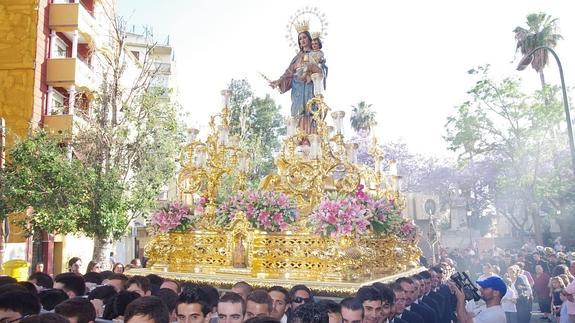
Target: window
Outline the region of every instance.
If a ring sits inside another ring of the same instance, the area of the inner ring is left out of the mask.
[[[65,58],[67,55],[67,50],[68,46],[67,45],[64,41],[57,37],[55,39],[54,53],[52,53],[52,57],[57,58]]]
[[[59,91],[54,90],[52,95],[51,110],[51,115],[56,115],[63,114],[65,110],[64,101],[64,96],[58,92]]]

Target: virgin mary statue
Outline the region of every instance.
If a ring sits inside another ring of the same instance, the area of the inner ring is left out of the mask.
[[[310,113],[305,110],[305,105],[310,99],[314,97],[314,86],[309,74],[321,70],[314,64],[309,64],[309,54],[311,50],[311,45],[312,39],[308,29],[308,25],[296,26],[298,33],[298,39],[299,51],[290,63],[283,75],[277,80],[270,82],[271,88],[279,88],[280,93],[284,93],[291,90],[291,98],[292,102],[291,109],[291,116],[299,118],[299,127],[308,134],[312,132],[312,125]]]

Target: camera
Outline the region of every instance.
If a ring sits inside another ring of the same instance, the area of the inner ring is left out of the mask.
[[[473,299],[474,301],[478,301],[482,298],[478,293],[478,289],[473,283],[465,272],[459,273],[461,272],[457,272],[450,277],[452,281],[456,284],[458,288],[462,290],[465,296],[465,301],[469,301]]]

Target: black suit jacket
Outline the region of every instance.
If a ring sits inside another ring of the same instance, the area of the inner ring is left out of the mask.
[[[390,319],[390,323],[409,323],[404,320],[400,318],[396,317],[392,319]]]
[[[402,314],[402,319],[409,323],[424,323],[424,320],[422,316],[412,311],[406,309]]]
[[[420,315],[424,319],[424,323],[439,323],[436,319],[434,312],[430,309],[427,305],[419,303],[412,303],[411,306],[411,310],[416,313]]]
[[[434,320],[436,323],[440,323],[440,317],[438,312],[436,308],[432,307],[429,305],[422,301],[421,301],[418,303],[424,307],[428,307],[426,308],[433,314]]]
[[[446,320],[447,316],[445,314],[446,301],[443,296],[437,292],[433,291],[431,291],[427,296],[433,300],[435,300],[439,307],[437,309],[438,312],[440,317],[441,322],[446,323],[451,321]]]

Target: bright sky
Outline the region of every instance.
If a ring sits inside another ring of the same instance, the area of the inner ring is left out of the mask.
[[[247,78],[258,96],[269,94],[282,106],[285,115],[289,114],[290,99],[288,93],[282,95],[268,87],[258,71],[276,80],[283,72],[295,53],[286,40],[286,25],[296,10],[306,6],[317,7],[328,17],[328,34],[323,47],[329,69],[327,82],[326,101],[333,110],[344,110],[348,119],[352,105],[362,100],[372,104],[377,113],[376,135],[383,141],[402,140],[415,152],[427,155],[447,156],[446,145],[442,138],[447,116],[454,112],[454,107],[464,101],[473,83],[467,72],[472,67],[489,63],[495,75],[502,77],[516,74],[515,45],[513,30],[517,25],[526,26],[526,14],[542,11],[559,18],[560,32],[565,38],[556,49],[561,58],[568,88],[575,85],[575,2],[568,0],[538,0],[426,1],[337,1],[201,0],[118,0],[121,14],[136,26],[149,25],[156,35],[169,35],[176,54],[176,70],[180,101],[191,117],[186,124],[198,126],[207,124],[208,116],[220,110],[220,91],[233,79]],[[530,68],[520,74],[528,90],[539,87],[539,77]],[[553,61],[545,72],[549,83],[560,84],[556,65]]]

